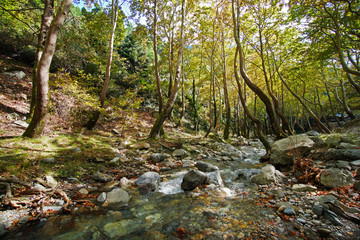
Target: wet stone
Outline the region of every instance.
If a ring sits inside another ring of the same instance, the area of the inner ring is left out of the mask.
[[[198,161],[195,165],[198,169],[199,170],[203,172],[209,172],[218,171],[219,169],[218,167],[206,162],[202,161]]]
[[[93,175],[93,179],[97,181],[104,182],[108,182],[114,179],[113,178],[113,177],[107,174],[102,173],[98,171]]]

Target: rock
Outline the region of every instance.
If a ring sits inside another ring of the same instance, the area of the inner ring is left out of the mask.
[[[110,159],[110,163],[115,163],[119,161],[120,161],[120,157],[117,157],[113,158],[111,161]]]
[[[324,209],[323,205],[319,204],[318,204],[314,205],[314,206],[312,210],[317,216],[322,216],[324,211]]]
[[[26,129],[29,125],[27,122],[19,120],[13,122],[15,123],[15,124],[22,127]]]
[[[181,188],[185,191],[190,191],[194,189],[198,186],[205,184],[208,180],[208,178],[203,172],[196,170],[191,170],[185,175],[181,184]]]
[[[188,156],[188,152],[186,150],[182,149],[178,149],[176,150],[171,154],[176,158],[184,158]]]
[[[36,183],[35,183],[33,187],[30,189],[37,192],[45,192],[46,190],[46,188],[40,184]]]
[[[154,153],[150,155],[149,159],[156,163],[157,163],[161,162],[165,160],[169,157],[171,157],[167,154],[159,153]]]
[[[219,169],[218,167],[206,162],[202,161],[198,161],[195,165],[198,169],[199,170],[203,172],[209,172],[218,171]]]
[[[113,180],[113,177],[107,174],[102,173],[98,171],[93,175],[93,179],[97,181],[104,182],[108,182]]]
[[[356,160],[354,161],[353,161],[349,163],[355,171],[357,169],[360,168],[360,160]]]
[[[360,168],[358,168],[355,173],[355,179],[359,179],[360,181]]]
[[[100,191],[108,192],[110,191],[119,184],[117,181],[110,181],[108,182],[104,185],[104,186],[100,188]]]
[[[243,159],[244,155],[243,152],[231,145],[226,143],[217,142],[212,144],[208,147],[218,152],[223,156],[227,156],[238,159]]]
[[[89,193],[87,189],[83,188],[79,190],[79,193],[85,195],[87,195]]]
[[[309,185],[303,184],[295,184],[292,186],[292,190],[298,192],[316,191],[317,189],[317,187]]]
[[[214,184],[218,186],[223,186],[223,182],[219,171],[212,171],[214,172],[210,172],[205,175],[207,175],[209,184]]]
[[[250,181],[259,185],[266,185],[272,183],[278,183],[283,181],[286,177],[280,172],[276,170],[274,166],[268,164],[261,169],[260,173],[252,176],[250,180],[252,180]]]
[[[97,197],[97,201],[101,203],[102,203],[106,201],[107,196],[105,192],[103,192]]]
[[[47,163],[55,163],[55,159],[52,157],[48,158],[46,158],[42,160],[42,162]]]
[[[305,134],[309,136],[319,136],[320,135],[317,131],[313,130],[306,132]]]
[[[45,178],[47,185],[48,185],[52,188],[55,188],[58,184],[58,182],[51,176],[46,176]]]
[[[106,194],[106,199],[103,205],[101,206],[106,207],[108,207],[114,209],[118,209],[127,206],[129,201],[130,201],[130,197],[128,193],[122,189],[120,188],[116,188],[118,189],[114,189]]]
[[[352,161],[360,159],[360,149],[331,149],[327,152],[326,152],[324,156],[325,160],[339,160]]]
[[[325,186],[331,188],[346,186],[350,185],[354,181],[351,172],[348,171],[343,169],[333,168],[329,168],[331,169],[327,169],[321,174],[320,179],[320,183]]]
[[[195,163],[195,161],[191,160],[184,160],[186,159],[182,160],[183,166],[185,168],[193,166]]]
[[[311,149],[315,144],[313,140],[311,140],[305,133],[300,135],[292,135],[287,138],[279,140],[273,143],[271,149],[271,155],[270,160],[272,164],[277,165],[282,165],[284,166],[293,164],[293,158],[299,156],[301,157],[309,153]],[[292,157],[291,154],[297,155]]]
[[[7,217],[3,216],[0,216],[0,236],[4,235],[7,231],[6,229],[5,222],[7,221]]]
[[[324,215],[326,219],[327,217],[328,221],[329,219],[331,223],[337,226],[340,226],[344,224],[339,220],[339,219],[335,213],[329,210],[324,210]]]
[[[342,142],[336,147],[339,149],[355,149],[357,146],[353,144],[349,143]]]
[[[142,189],[146,189],[148,191],[153,191],[157,190],[160,182],[160,177],[158,173],[154,172],[147,172],[145,173],[139,177],[135,183],[136,185]]]
[[[292,207],[286,207],[283,211],[284,214],[289,215],[296,215],[296,213]]]
[[[337,161],[335,165],[336,165],[337,168],[349,170],[350,171],[352,169],[349,163],[350,162],[344,161]]]
[[[18,79],[22,79],[26,77],[26,74],[22,71],[15,71],[11,72],[4,72],[3,74],[8,76],[17,78]]]
[[[130,183],[130,179],[129,181],[126,177],[122,177],[124,178],[121,178],[120,183],[121,188],[125,188],[129,187]]]
[[[129,147],[133,149],[141,149],[139,150],[144,149],[149,149],[151,147],[149,143],[142,142],[138,142],[140,143],[131,144]]]

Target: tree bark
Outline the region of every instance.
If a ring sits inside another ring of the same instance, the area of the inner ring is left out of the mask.
[[[159,114],[162,110],[163,106],[162,95],[162,91],[161,86],[159,73],[158,66],[158,61],[157,42],[157,0],[154,0],[154,10],[153,29],[153,48],[155,59],[155,74],[157,87],[157,91],[159,108]],[[171,82],[172,77],[171,75],[170,80]],[[171,42],[170,44],[170,50],[171,48]]]
[[[221,30],[222,38],[222,48],[223,76],[223,86],[225,103],[226,115],[226,119],[224,131],[223,135],[224,139],[228,139],[229,138],[230,130],[231,116],[231,112],[229,98],[227,82],[227,78],[226,73],[227,75],[226,61],[225,42],[224,29],[224,25],[222,22],[222,32]]]
[[[27,119],[30,119],[32,117],[36,101],[36,97],[37,93],[36,89],[37,87],[37,67],[39,63],[44,49],[46,36],[48,31],[50,27],[51,22],[53,18],[54,10],[54,0],[45,0],[44,3],[44,12],[42,16],[42,20],[40,30],[38,36],[37,53],[34,66],[32,73],[32,91],[30,105],[30,110],[27,116]]]
[[[43,53],[40,60],[38,64],[37,75],[37,96],[33,116],[29,125],[23,135],[25,137],[38,137],[42,135],[46,122],[48,99],[49,88],[48,84],[49,76],[49,70],[56,47],[57,36],[63,24],[72,5],[73,0],[63,0],[54,20],[51,23],[47,36]]]

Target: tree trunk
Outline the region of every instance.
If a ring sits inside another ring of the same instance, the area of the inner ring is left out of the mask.
[[[229,138],[230,130],[231,116],[231,112],[229,98],[227,82],[227,78],[226,73],[227,75],[226,61],[225,42],[224,29],[224,25],[222,22],[222,32],[221,30],[222,38],[222,48],[223,76],[223,86],[225,103],[226,115],[226,119],[223,137],[225,138],[223,139],[227,139]]]
[[[154,10],[153,29],[153,48],[154,54],[155,60],[154,58],[155,70],[155,75],[157,87],[157,91],[159,108],[159,113],[161,112],[163,107],[162,94],[160,79],[158,67],[158,61],[157,42],[157,0],[154,0]],[[172,77],[172,75],[170,78],[171,81]],[[171,47],[171,42],[170,44],[170,49]]]
[[[49,74],[49,70],[55,50],[56,46],[57,36],[66,18],[72,4],[73,0],[63,0],[55,18],[51,23],[47,36],[45,45],[43,53],[40,60],[38,64],[37,75],[37,96],[33,116],[31,121],[23,136],[32,138],[41,136],[46,123],[49,87],[48,86]]]
[[[323,75],[323,80],[326,90],[328,98],[331,111],[331,112],[334,117],[336,121],[338,126],[340,127],[341,124],[340,123],[339,119],[336,114],[332,101],[330,94],[329,88],[327,82],[327,81],[324,76],[322,71],[321,70],[322,77]]]
[[[241,42],[240,43],[239,33],[238,29],[234,28],[236,33],[235,36],[236,45],[239,47],[239,51],[240,57],[239,55],[240,63],[240,73],[243,78],[245,82],[249,87],[261,100],[265,105],[268,116],[276,136],[279,139],[283,137],[283,134],[279,124],[277,123],[275,114],[272,103],[268,96],[254,83],[252,81],[245,70],[245,62],[243,61],[244,55]],[[235,0],[232,0],[233,16],[234,22],[234,26],[238,26],[238,20],[235,15]]]
[[[331,132],[320,120],[315,114],[306,104],[301,98],[300,96],[295,93],[285,81],[281,74],[280,73],[278,68],[276,65],[276,69],[281,81],[282,81],[285,86],[288,90],[300,103],[303,107],[314,119],[317,123],[320,128],[326,133],[331,133]]]
[[[32,117],[34,109],[36,102],[36,96],[37,90],[36,92],[37,84],[37,67],[40,61],[43,51],[45,45],[45,41],[47,33],[50,27],[51,22],[53,18],[54,10],[53,11],[54,5],[54,0],[45,0],[44,3],[44,12],[42,16],[42,20],[40,30],[38,36],[37,53],[34,66],[32,73],[32,90],[30,106],[30,110],[27,116],[27,119],[30,119]]]
[[[242,91],[242,87],[240,82],[240,78],[238,74],[237,59],[237,57],[240,52],[240,47],[239,49],[238,45],[235,53],[234,64],[234,68],[235,76],[238,87],[238,91],[239,95],[244,111],[249,118],[254,122],[256,132],[260,140],[263,144],[266,150],[266,153],[264,157],[263,155],[263,159],[265,160],[269,158],[271,153],[271,146],[266,137],[263,133],[261,121],[253,115],[251,113],[249,109],[247,108],[245,100]],[[241,60],[241,54],[239,60],[241,62],[244,60]],[[237,28],[236,24],[234,23],[235,28]],[[237,32],[235,29],[235,34],[236,36]],[[234,21],[235,23],[235,19],[234,17]]]
[[[149,137],[152,138],[156,138],[159,134],[165,120],[169,115],[176,99],[181,78],[181,65],[183,56],[184,40],[184,26],[185,16],[186,0],[182,0],[181,15],[181,29],[180,36],[181,40],[178,57],[176,67],[176,71],[174,85],[166,105],[162,110],[156,120],[151,130]]]
[[[112,27],[109,44],[109,49],[107,63],[106,69],[105,78],[102,90],[100,96],[100,108],[104,108],[104,104],[109,85],[110,80],[111,68],[113,52],[113,47],[116,28],[118,15],[119,5],[119,1],[117,0],[112,0],[112,8],[111,23]],[[86,129],[92,130],[95,126],[100,116],[100,111],[96,110],[92,115],[89,120],[85,125]]]

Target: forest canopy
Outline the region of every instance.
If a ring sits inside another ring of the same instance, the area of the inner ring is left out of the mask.
[[[37,106],[48,99],[41,93],[49,86],[41,87],[48,80],[41,80],[41,53],[50,47],[47,42],[53,36],[56,49],[50,59],[51,64],[46,71],[58,76],[67,76],[68,81],[81,87],[81,96],[77,101],[78,107],[73,109],[72,117],[82,115],[76,120],[91,130],[107,106],[134,109],[148,106],[159,112],[149,137],[156,137],[163,134],[162,125],[168,118],[196,132],[203,131],[206,136],[210,133],[221,133],[225,139],[231,134],[235,136],[257,136],[266,144],[265,135],[272,134],[278,138],[312,129],[327,132],[349,119],[354,119],[359,112],[360,76],[359,54],[360,22],[359,2],[355,1],[320,0],[302,1],[263,0],[247,1],[162,1],[158,0],[140,1],[62,1],[58,0],[46,1],[35,0],[29,1],[2,0],[0,7],[0,52],[20,60],[34,67],[33,80],[32,104],[29,116],[30,128],[46,122],[47,106],[43,106],[41,112]],[[40,136],[44,130],[40,129],[26,132],[25,136]],[[56,87],[60,82],[50,80],[50,87]],[[37,123],[32,123],[38,114],[42,114]],[[59,30],[56,36],[50,34],[55,30],[55,25]],[[56,25],[63,12],[66,17]]]

